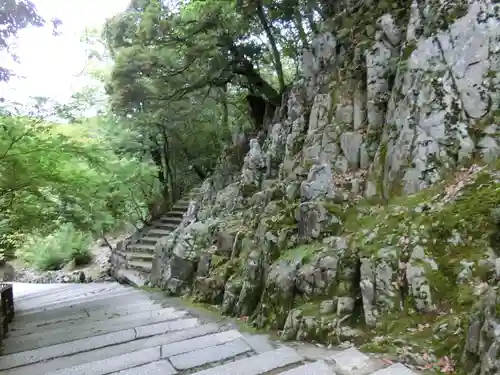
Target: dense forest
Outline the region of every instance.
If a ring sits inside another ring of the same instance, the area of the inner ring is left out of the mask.
[[[96,83],[80,92],[75,92],[70,103],[56,103],[50,98],[34,97],[30,105],[15,103],[1,97],[0,112],[0,255],[5,259],[16,257],[40,269],[57,269],[69,261],[87,262],[90,241],[121,230],[128,225],[138,226],[165,210],[185,192],[202,181],[213,169],[222,150],[247,134],[257,134],[272,116],[289,84],[297,78],[301,49],[308,45],[321,20],[334,11],[327,1],[293,0],[270,1],[265,0],[203,1],[164,2],[157,0],[132,0],[126,11],[108,20],[100,30],[87,30],[82,39],[88,52],[86,74]],[[33,2],[8,0],[0,4],[0,49],[15,58],[15,48],[10,48],[20,30],[30,27],[53,27],[56,35],[61,21],[41,18]],[[8,83],[17,72],[0,67],[0,80]]]

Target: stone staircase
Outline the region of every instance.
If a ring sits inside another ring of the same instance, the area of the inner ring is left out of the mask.
[[[190,200],[194,198],[200,192],[200,188],[194,188],[185,196],[180,200],[175,203],[171,210],[144,227],[141,231],[136,233],[128,240],[120,245],[114,250],[113,259],[114,276],[134,285],[141,286],[145,284],[149,278],[151,272],[153,260],[155,256],[155,247],[160,238],[167,236],[179,226],[189,206]]]
[[[264,335],[253,335],[239,331],[236,325],[206,320],[182,307],[177,300],[160,297],[142,290],[112,282],[108,283],[73,284],[24,284],[14,283],[14,295],[16,314],[3,348],[3,354],[0,358],[0,374],[15,375],[187,375],[304,375],[416,375],[413,371],[400,364],[388,365],[353,348],[335,351],[321,349],[321,353],[312,354],[312,346],[307,350],[299,344],[272,342]]]

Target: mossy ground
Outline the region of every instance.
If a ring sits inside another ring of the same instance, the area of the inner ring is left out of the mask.
[[[245,319],[239,318],[229,317],[222,315],[218,307],[218,306],[196,302],[190,297],[185,297],[180,299],[182,305],[187,309],[196,315],[200,316],[219,323],[230,323],[235,325],[240,332],[243,332],[253,334],[265,333],[272,339],[277,340],[279,337],[279,333],[275,331],[270,331],[267,329],[259,329],[248,323]]]
[[[480,261],[487,259],[488,249],[498,253],[494,239],[498,229],[491,212],[500,205],[500,163],[488,166],[473,176],[459,173],[446,182],[411,196],[392,199],[387,205],[370,205],[367,201],[351,208],[345,224],[345,235],[350,236],[352,247],[362,256],[370,256],[377,253],[381,248],[391,246],[397,249],[400,261],[407,260],[414,246],[419,245],[423,247],[427,256],[437,262],[438,270],[427,270],[426,276],[429,280],[433,300],[437,308],[435,313],[426,314],[416,312],[410,297],[404,301],[404,310],[391,313],[380,318],[376,329],[367,331],[367,343],[362,348],[368,351],[389,353],[397,351],[402,346],[412,347],[413,352],[428,352],[438,357],[449,356],[458,360],[462,352],[467,326],[467,320],[473,305],[478,298],[474,291],[476,285],[482,282],[491,282],[492,272],[479,265]],[[460,283],[459,275],[464,269],[463,261],[472,264],[471,273]],[[450,198],[450,192],[470,177],[454,198]]]

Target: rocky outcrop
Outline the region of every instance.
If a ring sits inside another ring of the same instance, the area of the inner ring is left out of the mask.
[[[495,221],[490,214],[499,202],[497,162],[499,150],[497,133],[500,84],[500,19],[498,5],[487,1],[456,2],[402,1],[392,4],[346,6],[333,23],[337,28],[320,33],[303,55],[302,79],[288,91],[264,142],[252,139],[247,156],[224,154],[218,170],[203,184],[201,197],[194,205],[193,220],[177,229],[161,245],[156,259],[162,272],[154,283],[173,294],[191,294],[196,300],[220,306],[223,314],[247,317],[254,326],[277,329],[285,339],[304,339],[330,344],[363,343],[371,350],[388,350],[387,346],[400,345],[396,352],[424,367],[436,363],[441,356],[451,356],[459,367],[475,356],[488,363],[471,368],[473,374],[491,374],[496,363],[486,354],[496,349],[490,327],[483,336],[483,346],[466,339],[466,330],[475,325],[494,327],[491,316],[485,313],[469,324],[469,310],[479,295],[476,286],[496,279],[498,250]],[[407,352],[408,347],[424,351],[420,357]]]

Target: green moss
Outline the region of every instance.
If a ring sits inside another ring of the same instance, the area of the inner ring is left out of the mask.
[[[377,328],[366,333],[366,339],[371,345],[365,345],[364,350],[387,352],[394,349],[394,339],[398,338],[410,346],[432,352],[439,357],[445,355],[458,359],[462,352],[468,317],[477,297],[474,293],[474,282],[491,280],[492,272],[490,268],[477,266],[489,247],[496,249],[500,227],[491,211],[500,205],[500,183],[498,177],[500,161],[493,165],[488,166],[460,190],[459,194],[450,200],[447,195],[465,176],[456,176],[443,183],[410,196],[393,198],[385,205],[371,205],[366,200],[347,209],[343,234],[352,238],[352,245],[361,256],[376,257],[381,248],[390,246],[397,250],[399,261],[408,261],[415,246],[421,246],[427,256],[437,263],[439,269],[433,270],[427,262],[411,259],[412,264],[423,266],[438,313],[424,314],[416,312],[410,295],[405,297],[402,311],[387,312],[379,319]],[[457,283],[458,277],[463,269],[462,261],[472,262],[472,282]],[[370,340],[373,335],[386,338],[375,344]]]
[[[259,190],[258,186],[257,186],[253,184],[244,184],[240,186],[240,192],[242,196],[242,197],[247,198],[251,197],[253,195]]]
[[[222,257],[221,258],[216,267],[212,262],[213,270],[211,271],[211,275],[217,275],[226,281],[234,274],[237,273],[240,268],[240,263],[239,259],[234,259],[228,260],[227,258]],[[213,257],[212,260],[213,263]]]
[[[306,263],[311,260],[314,255],[322,250],[322,247],[317,243],[315,244],[308,244],[299,246],[295,248],[290,249],[282,253],[280,260],[296,261],[300,261],[302,264]]]
[[[253,334],[259,333],[264,331],[257,329],[241,319],[231,318],[222,315],[218,307],[210,304],[202,303],[195,302],[192,297],[186,297],[181,299],[183,305],[197,315],[201,315],[214,321],[229,321],[237,326],[238,330],[241,332],[245,332]],[[277,338],[277,332],[264,332],[268,334],[273,338]]]
[[[140,286],[139,289],[149,292],[162,292],[162,289],[158,287],[144,286]]]
[[[308,302],[303,304],[297,307],[302,311],[302,316],[313,316],[317,317],[321,316],[320,311],[320,302],[318,301],[311,301],[313,302]]]

